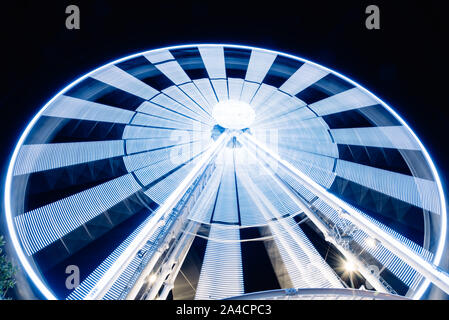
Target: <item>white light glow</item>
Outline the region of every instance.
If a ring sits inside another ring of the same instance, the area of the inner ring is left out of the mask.
[[[346,271],[350,273],[355,272],[357,269],[356,265],[352,262],[350,261],[346,261],[344,266]]]
[[[152,274],[149,278],[149,283],[152,284],[156,281],[157,277],[156,274]]]
[[[371,238],[367,238],[365,241],[365,244],[370,248],[375,248],[377,244],[377,241],[375,239]]]
[[[219,125],[225,128],[234,129],[238,129],[236,130],[247,128],[252,124],[255,118],[255,113],[252,107],[248,104],[244,102],[235,100],[220,101],[213,109],[212,115]]]

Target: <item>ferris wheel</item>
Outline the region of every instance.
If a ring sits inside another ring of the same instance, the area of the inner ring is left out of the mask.
[[[447,218],[443,188],[433,161],[415,133],[394,110],[366,89],[335,71],[298,57],[265,49],[234,45],[199,44],[164,48],[135,54],[107,64],[83,76],[63,89],[40,110],[27,126],[16,146],[8,169],[4,199],[8,226],[15,249],[29,277],[47,299],[221,299],[242,297],[287,298],[421,298],[431,283],[449,293],[449,276],[439,266],[445,247]],[[79,286],[67,286],[67,266],[75,266],[79,271]]]

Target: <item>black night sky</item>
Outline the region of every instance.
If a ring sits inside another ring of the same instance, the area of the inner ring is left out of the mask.
[[[334,69],[366,87],[398,111],[415,131],[436,161],[444,180],[448,179],[449,148],[444,142],[449,118],[449,96],[447,92],[448,50],[444,45],[449,31],[441,1],[426,1],[426,5],[408,1],[305,1],[248,2],[244,1],[227,2],[211,1],[198,2],[188,1],[126,1],[114,2],[101,0],[97,1],[65,1],[51,2],[23,1],[2,7],[0,22],[2,45],[2,92],[0,99],[2,110],[1,142],[2,146],[1,164],[4,169],[15,142],[29,120],[50,98],[72,81],[94,68],[121,57],[134,53],[164,46],[193,43],[224,43],[252,45],[294,54]],[[78,4],[81,12],[81,30],[67,30],[65,26],[65,7],[70,4]],[[366,30],[364,9],[370,4],[377,4],[381,11],[381,30]]]
[[[446,189],[449,185],[449,146],[446,141],[449,118],[449,98],[448,81],[449,61],[447,12],[442,6],[443,1],[396,1],[301,1],[179,1],[82,1],[19,1],[0,7],[0,26],[2,63],[0,104],[2,112],[0,131],[2,180],[5,178],[7,165],[15,143],[28,122],[49,99],[78,77],[106,63],[137,52],[173,45],[195,43],[222,43],[250,45],[293,54],[313,61],[342,73],[370,90],[392,107],[404,118],[420,138],[435,161]],[[81,30],[67,30],[65,26],[65,8],[70,4],[78,4],[81,14]],[[365,8],[371,4],[379,5],[381,13],[381,30],[367,30],[365,26]]]

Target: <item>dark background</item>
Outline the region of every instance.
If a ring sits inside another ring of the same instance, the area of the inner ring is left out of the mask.
[[[0,9],[1,69],[0,106],[1,110],[0,129],[0,167],[5,178],[8,161],[14,146],[26,125],[44,104],[68,84],[93,69],[121,57],[142,51],[172,45],[195,43],[222,43],[250,45],[293,54],[313,61],[340,72],[370,90],[392,107],[405,119],[421,140],[435,161],[445,187],[449,177],[449,147],[446,142],[449,113],[448,52],[447,45],[449,32],[444,1],[327,1],[238,1],[234,2],[213,0],[203,2],[183,1],[74,1],[23,1],[12,4],[2,4]],[[367,30],[365,26],[365,8],[371,4],[379,5],[381,14],[381,30]],[[65,26],[65,8],[72,3],[78,5],[81,13],[81,30],[68,30]],[[2,216],[0,231],[5,224]]]

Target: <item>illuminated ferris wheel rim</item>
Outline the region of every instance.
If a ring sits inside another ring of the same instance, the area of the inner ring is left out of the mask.
[[[376,100],[394,116],[407,130],[412,136],[418,144],[431,170],[438,188],[441,210],[441,214],[440,233],[436,250],[433,261],[434,265],[439,265],[444,251],[447,228],[446,202],[441,180],[435,165],[430,155],[418,137],[410,127],[394,109],[374,94],[359,84],[336,71],[318,64],[306,59],[274,50],[270,50],[257,47],[231,44],[188,44],[166,47],[144,51],[115,60],[93,70],[74,81],[60,91],[41,108],[28,124],[19,139],[14,149],[8,168],[5,183],[5,188],[4,201],[7,224],[12,242],[20,261],[34,284],[47,299],[57,299],[54,295],[42,281],[28,260],[21,245],[12,220],[11,199],[11,185],[14,166],[19,151],[28,135],[33,127],[49,105],[59,97],[85,79],[95,73],[112,65],[141,56],[147,53],[155,53],[166,50],[196,47],[226,47],[230,48],[254,50],[278,55],[312,65],[331,74],[335,75],[360,89],[366,94],[370,96]],[[421,283],[414,296],[415,300],[421,298],[429,286],[430,281],[426,279]]]

